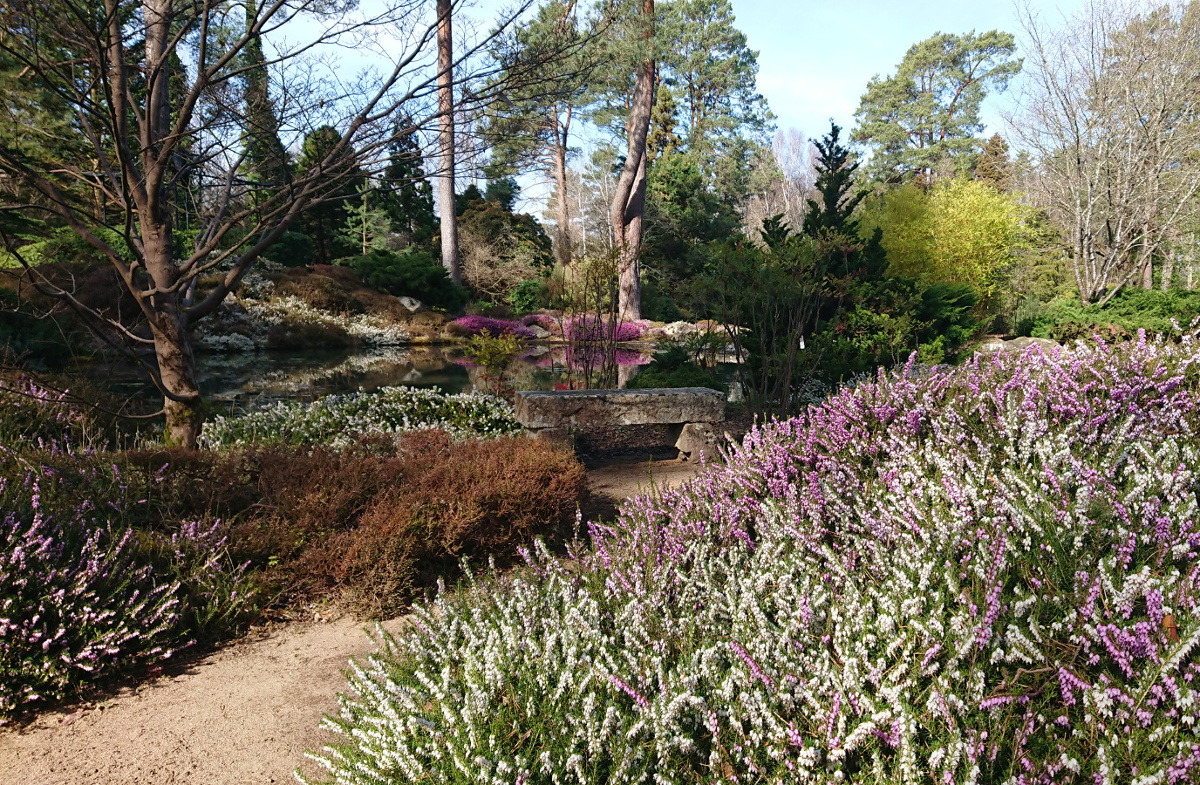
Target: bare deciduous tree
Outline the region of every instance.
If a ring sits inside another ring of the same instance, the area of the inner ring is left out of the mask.
[[[13,0],[0,6],[0,20],[7,32],[0,40],[4,55],[20,65],[37,89],[53,95],[70,116],[68,132],[84,140],[85,156],[38,161],[0,142],[0,170],[8,177],[0,210],[47,215],[66,225],[109,260],[138,305],[145,330],[90,308],[31,266],[26,272],[34,283],[106,329],[112,343],[154,350],[154,360],[141,359],[163,396],[168,441],[195,445],[203,417],[189,330],[234,290],[260,255],[286,232],[302,211],[386,162],[386,144],[397,133],[390,118],[399,108],[422,124],[437,116],[434,93],[438,73],[432,53],[438,23],[425,0],[389,0],[368,10],[328,0],[267,0],[256,6],[193,0]],[[330,127],[338,140],[316,162],[283,184],[244,177],[247,159],[245,93],[248,76],[256,76],[261,91],[262,68],[271,73],[275,108],[293,146],[310,130]],[[348,49],[369,56],[375,65],[353,74],[331,58],[333,52]],[[470,60],[487,42],[486,37],[456,61]],[[191,231],[179,232],[176,217],[186,213]],[[5,237],[10,252],[20,255],[18,238]],[[269,41],[269,54],[256,49]]]
[[[1027,5],[1021,12],[1027,40],[1026,75],[1018,112],[1010,120],[1018,136],[1038,158],[1030,185],[1038,201],[1058,223],[1067,240],[1078,290],[1083,303],[1109,301],[1123,285],[1140,278],[1148,288],[1152,279],[1152,262],[1176,233],[1200,187],[1200,129],[1195,110],[1200,84],[1200,8],[1179,2],[1146,9],[1123,2],[1095,0],[1057,30],[1044,23]]]
[[[785,131],[777,131],[771,144],[770,169],[765,186],[750,197],[743,211],[743,223],[746,231],[753,236],[761,227],[763,220],[778,215],[783,215],[794,231],[800,231],[807,206],[807,199],[811,197],[816,178],[816,172],[811,143],[800,130],[793,127]]]

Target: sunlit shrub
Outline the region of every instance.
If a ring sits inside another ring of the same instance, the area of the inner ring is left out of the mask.
[[[417,621],[402,637],[381,636],[382,652],[353,668],[339,717],[326,723],[344,738],[319,759],[338,783],[542,782],[1184,783],[1200,775],[1196,713],[1200,667],[1200,505],[1200,343],[1192,335],[1177,343],[1088,344],[1062,353],[982,356],[950,372],[885,375],[843,391],[794,419],[759,427],[727,453],[725,465],[676,489],[629,500],[613,525],[594,525],[592,550],[567,563],[535,550],[526,572],[490,578],[417,609]]]
[[[199,636],[215,636],[238,623],[252,598],[241,567],[230,564],[219,523],[174,525],[165,522],[155,531],[130,527],[131,512],[146,500],[130,498],[120,469],[91,455],[58,451],[42,461],[0,450],[0,689],[0,721],[18,711],[78,696],[90,685],[137,670],[167,657]]]

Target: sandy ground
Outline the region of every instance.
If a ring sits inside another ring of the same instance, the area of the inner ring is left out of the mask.
[[[177,672],[103,698],[100,702],[44,714],[27,726],[0,730],[0,785],[235,785],[292,782],[295,768],[319,776],[319,768],[304,757],[305,750],[317,750],[335,735],[318,727],[323,714],[336,712],[336,694],[346,687],[342,672],[350,657],[368,654],[373,646],[363,623],[344,617],[288,625],[240,641],[192,661]],[[594,501],[587,513],[613,509],[616,502],[655,484],[676,485],[697,472],[696,463],[626,461],[589,470]],[[399,620],[384,625],[394,631]]]

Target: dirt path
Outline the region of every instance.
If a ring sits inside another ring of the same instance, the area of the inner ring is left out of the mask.
[[[373,647],[362,623],[345,616],[331,620],[289,624],[257,638],[246,639],[191,662],[180,672],[115,694],[103,704],[43,715],[26,727],[0,730],[0,784],[25,785],[238,785],[291,782],[294,769],[318,775],[320,769],[304,757],[305,750],[318,750],[334,735],[318,727],[323,714],[337,711],[336,694],[346,687],[341,672],[350,657],[368,654]],[[697,472],[695,464],[629,461],[602,466],[589,472],[594,500],[586,514],[611,510],[619,500],[656,484],[675,485]],[[398,620],[384,625],[394,631]]]

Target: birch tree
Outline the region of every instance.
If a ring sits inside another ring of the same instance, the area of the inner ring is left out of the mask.
[[[1028,186],[1062,230],[1081,303],[1107,303],[1124,285],[1139,279],[1148,289],[1153,279],[1153,258],[1164,252],[1188,215],[1200,185],[1200,125],[1195,114],[1200,81],[1200,10],[1193,4],[1174,3],[1143,11],[1122,2],[1093,2],[1059,28],[1049,26],[1027,6],[1021,12],[1027,40],[1027,77],[1012,124],[1021,141],[1036,154],[1037,166]]]

